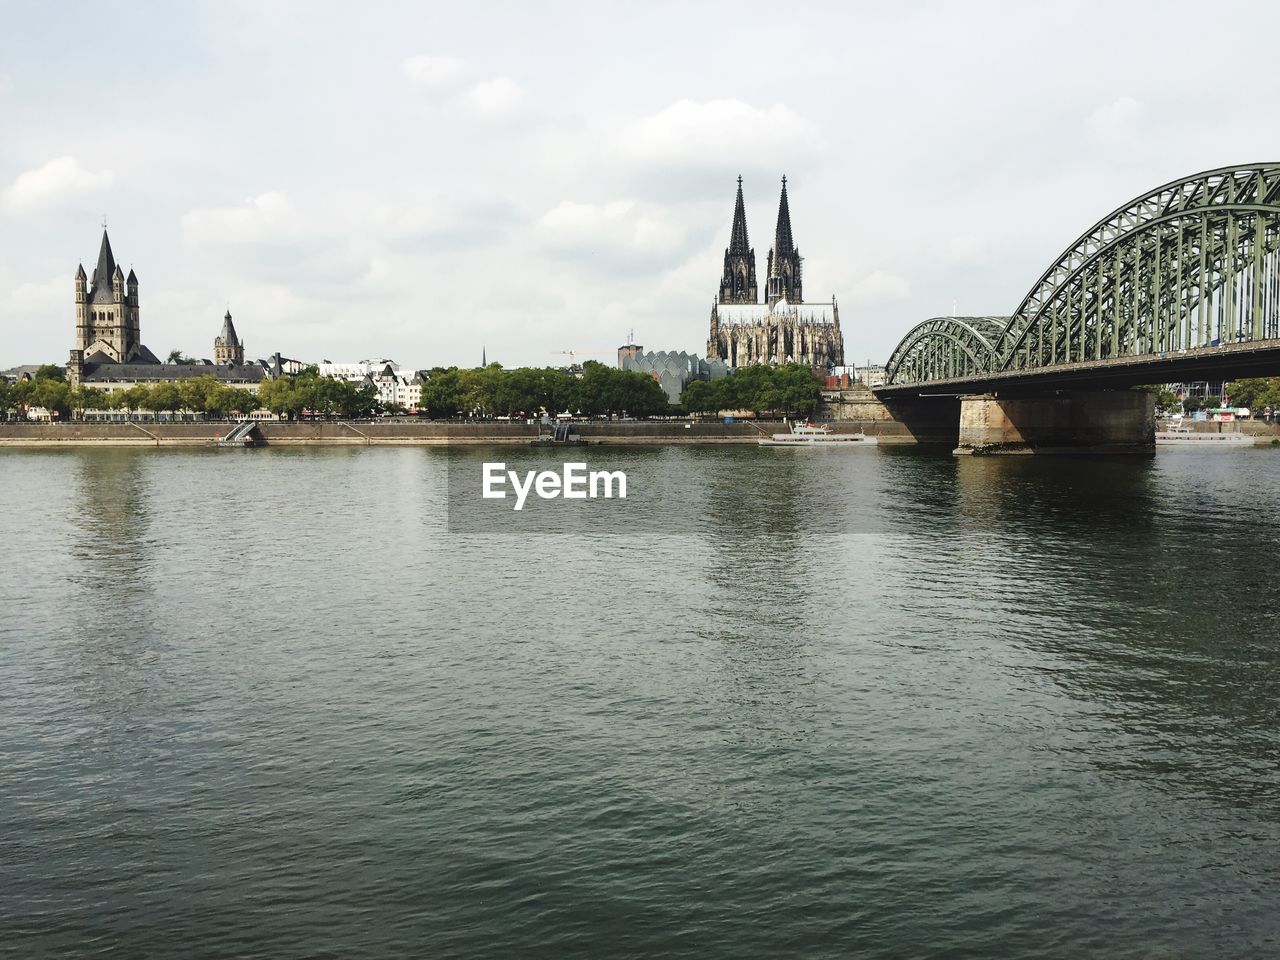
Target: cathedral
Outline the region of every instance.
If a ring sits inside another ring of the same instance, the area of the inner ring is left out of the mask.
[[[97,264],[91,278],[86,275],[83,264],[79,266],[75,276],[76,346],[71,358],[74,366],[85,361],[120,364],[135,363],[155,364],[160,362],[140,340],[138,280],[132,268],[126,277],[114,259],[109,239],[104,228]]]
[[[271,371],[265,361],[245,364],[244,344],[238,337],[228,309],[220,334],[214,339],[214,360],[197,363],[163,363],[140,340],[139,282],[132,268],[126,276],[115,260],[107,233],[104,227],[96,268],[90,277],[81,263],[75,274],[75,345],[70,354],[66,375],[72,386],[85,385],[107,390],[121,390],[138,383],[170,382],[200,376],[211,376],[225,384],[254,389]]]
[[[731,367],[757,364],[794,362],[824,368],[844,365],[844,347],[836,301],[806,303],[803,298],[802,259],[793,239],[785,176],[783,180],[773,248],[768,252],[764,302],[760,302],[754,250],[749,245],[741,178],[739,177],[730,244],[725,252],[723,273],[718,297],[712,308],[706,358],[723,360]]]

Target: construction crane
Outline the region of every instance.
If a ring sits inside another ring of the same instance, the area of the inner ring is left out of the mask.
[[[569,356],[570,367],[576,366],[575,351],[571,350],[567,350],[563,351],[552,351],[552,355],[563,356]]]

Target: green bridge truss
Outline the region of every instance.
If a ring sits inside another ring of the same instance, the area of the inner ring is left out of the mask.
[[[894,351],[886,368],[886,383],[891,386],[970,378],[1016,371],[1034,372],[1062,366],[1280,338],[1280,163],[1221,168],[1167,184],[1115,210],[1085,233],[1048,269],[1009,317],[941,317],[927,320],[911,330]]]

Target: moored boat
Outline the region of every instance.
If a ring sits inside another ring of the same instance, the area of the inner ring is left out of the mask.
[[[812,447],[817,446],[861,447],[876,445],[876,439],[862,433],[844,434],[831,432],[827,427],[807,422],[790,424],[790,432],[773,434],[756,442],[762,446]]]
[[[1252,436],[1236,432],[1200,432],[1191,430],[1185,427],[1172,427],[1166,430],[1158,430],[1155,435],[1156,444],[1160,446],[1230,447],[1253,446],[1255,442]]]

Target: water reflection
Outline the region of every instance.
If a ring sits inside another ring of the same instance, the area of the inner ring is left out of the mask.
[[[1241,567],[1275,569],[1280,565],[1280,523],[1274,510],[1253,511],[1224,526],[1225,500],[1210,493],[1231,471],[1222,459],[1203,461],[1203,484],[1179,471],[1172,477],[1151,459],[964,459],[957,467],[957,493],[967,528],[990,533],[983,561],[1005,574],[992,597],[1011,628],[1001,632],[1037,653],[1023,668],[1067,692],[1087,709],[1058,729],[1064,748],[1109,773],[1137,777],[1178,794],[1190,788],[1227,805],[1252,808],[1272,819],[1280,818],[1280,755],[1275,706],[1280,696],[1280,615],[1274,603],[1275,587],[1264,582],[1242,588],[1233,572]],[[1178,500],[1188,488],[1196,490],[1202,509],[1189,511]]]
[[[71,540],[69,577],[80,593],[69,605],[64,621],[71,634],[70,640],[82,662],[78,680],[86,685],[85,694],[102,707],[104,717],[116,713],[120,705],[145,696],[153,679],[147,671],[139,672],[132,668],[159,660],[167,639],[157,624],[154,580],[160,544],[152,528],[153,518],[149,506],[149,471],[154,468],[155,451],[121,450],[97,450],[74,457],[74,509],[68,523]]]

